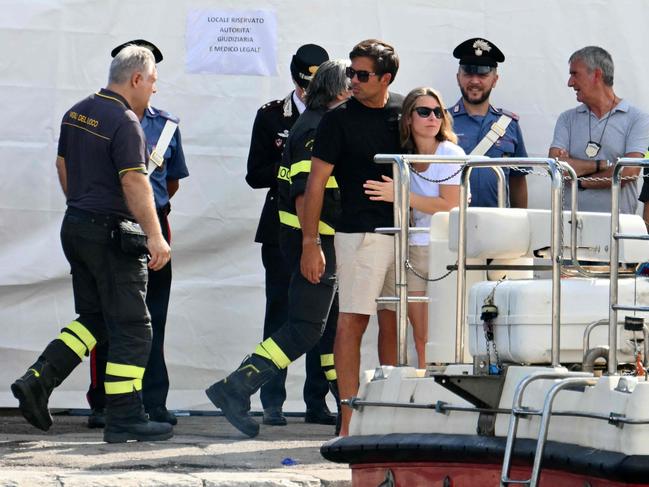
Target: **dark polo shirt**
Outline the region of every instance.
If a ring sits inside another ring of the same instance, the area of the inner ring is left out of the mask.
[[[75,105],[63,116],[58,147],[58,155],[64,159],[67,175],[67,205],[96,213],[109,214],[133,218],[127,207],[119,178],[128,171],[134,170],[146,173],[146,150],[145,137],[138,118],[130,108],[126,100],[118,94],[102,88],[99,93],[93,94]]]

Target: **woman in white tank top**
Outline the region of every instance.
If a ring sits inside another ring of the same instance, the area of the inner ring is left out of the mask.
[[[452,128],[452,118],[447,112],[440,94],[432,88],[423,87],[412,90],[404,100],[400,125],[401,143],[405,153],[445,155],[465,155],[463,149],[457,145],[457,137]],[[460,164],[428,164],[418,163],[411,165],[410,196],[412,226],[426,227],[430,225],[431,215],[440,211],[448,211],[459,204]],[[409,303],[408,314],[412,326],[419,368],[425,368],[425,347],[428,337],[428,316],[426,303]],[[381,365],[396,365],[396,318],[393,305],[379,305],[378,316],[384,330],[394,330],[394,336],[378,338],[384,345],[393,341],[395,345],[379,347]],[[409,262],[420,277],[428,278],[428,251],[429,237],[427,233],[412,233],[409,243]],[[392,178],[383,176],[383,181],[368,180],[364,185],[365,192],[372,200],[394,202]],[[408,275],[408,294],[413,295],[426,295],[427,282],[410,271]],[[394,295],[394,275],[388,276],[384,290],[390,295]],[[387,326],[392,321],[393,326]]]

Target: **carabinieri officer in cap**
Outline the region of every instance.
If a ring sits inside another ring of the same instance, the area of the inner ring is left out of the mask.
[[[277,202],[277,177],[283,150],[291,128],[305,108],[304,100],[306,88],[320,64],[330,58],[325,49],[315,44],[307,44],[300,47],[292,57],[290,69],[295,89],[282,99],[272,101],[262,106],[258,111],[254,122],[247,164],[246,182],[253,188],[268,188],[254,242],[261,243],[262,262],[265,270],[266,307],[263,334],[265,340],[284,325],[288,318],[288,289],[291,276],[290,267],[285,261],[279,246],[279,235],[280,227]],[[335,417],[329,413],[325,400],[329,387],[321,368],[318,350],[313,350],[306,354],[306,379],[304,389],[304,399],[308,413],[306,421],[334,425]],[[282,410],[286,395],[285,385],[286,368],[262,387],[260,397],[264,411],[263,424],[277,426],[288,424]]]
[[[170,199],[179,188],[179,180],[189,175],[185,160],[178,123],[178,118],[164,111],[150,106],[133,109],[139,119],[146,138],[147,153],[152,155],[149,163],[150,181],[153,191],[157,215],[165,240],[170,244],[171,234],[168,218],[170,210]],[[176,416],[165,407],[169,388],[169,379],[164,354],[164,339],[172,276],[171,260],[164,267],[156,271],[149,271],[146,298],[146,304],[151,316],[152,342],[151,350],[143,377],[142,393],[144,407],[151,420],[175,425],[177,421]],[[87,398],[92,410],[87,423],[90,428],[99,428],[104,426],[104,410],[106,399],[104,390],[107,344],[100,344],[91,354],[91,383],[87,394]],[[141,39],[136,39],[117,46],[110,52],[113,58],[129,44],[147,48],[153,53],[156,64],[160,63],[163,58],[161,51],[151,42]],[[166,130],[172,134],[170,139],[162,134]],[[160,168],[155,167],[161,162]]]
[[[501,108],[495,108],[490,103],[490,95],[498,80],[497,65],[505,60],[504,54],[491,42],[483,38],[471,38],[458,45],[453,52],[453,56],[459,60],[457,79],[462,98],[449,110],[454,119],[454,129],[459,138],[458,143],[467,154],[494,157],[528,157],[517,115]],[[472,170],[470,178],[471,190],[471,206],[484,207],[498,207],[498,178],[491,168],[478,168]],[[515,169],[503,168],[507,184],[509,199],[509,207],[527,208],[527,186],[524,172]]]

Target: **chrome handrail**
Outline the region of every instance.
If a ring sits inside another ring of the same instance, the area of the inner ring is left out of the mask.
[[[541,167],[546,169],[551,180],[551,243],[552,279],[552,312],[551,319],[552,347],[551,354],[552,366],[559,366],[560,337],[559,333],[560,299],[561,292],[560,286],[562,245],[561,241],[562,191],[563,183],[561,169],[564,165],[554,159],[546,158],[493,158],[486,160],[482,157],[480,160],[472,159],[467,162],[462,172],[460,190],[459,225],[458,264],[456,314],[456,329],[455,362],[462,363],[464,359],[464,332],[466,325],[465,295],[466,277],[466,223],[468,188],[470,174],[472,167],[487,167],[493,165],[501,167],[513,167],[522,166]]]
[[[397,336],[397,365],[407,365],[407,304],[409,300],[407,293],[407,272],[404,265],[408,255],[410,211],[410,174],[409,163],[444,164],[465,164],[469,159],[476,160],[488,160],[488,157],[453,156],[377,154],[374,158],[375,163],[384,164],[393,164],[394,203],[393,207],[394,215],[394,228],[375,229],[379,233],[395,233],[395,288],[397,301],[392,297],[381,297],[379,302],[396,302]],[[505,184],[504,173],[500,167],[492,167],[498,178],[498,204],[504,206]]]
[[[627,158],[619,158],[614,165],[613,170],[611,189],[611,215],[610,256],[609,318],[609,353],[607,363],[609,375],[617,375],[617,369],[618,365],[617,356],[617,344],[618,276],[619,247],[618,240],[622,238],[631,238],[633,235],[622,236],[618,235],[619,227],[619,196],[621,184],[621,172],[626,167],[634,167],[649,168],[649,159]]]

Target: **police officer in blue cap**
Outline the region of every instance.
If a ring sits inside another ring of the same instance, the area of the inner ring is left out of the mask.
[[[458,143],[467,154],[494,157],[527,157],[525,146],[517,115],[501,108],[495,108],[490,103],[490,95],[498,80],[497,65],[505,60],[504,54],[491,42],[483,38],[471,38],[458,45],[453,52],[453,56],[459,60],[459,69],[456,77],[463,97],[449,110],[454,119],[454,129],[459,139]],[[498,207],[498,182],[496,174],[489,168],[472,169],[470,178],[471,190],[471,206],[486,207]],[[509,207],[527,208],[527,187],[525,173],[513,169],[503,168],[506,178],[509,196]]]

